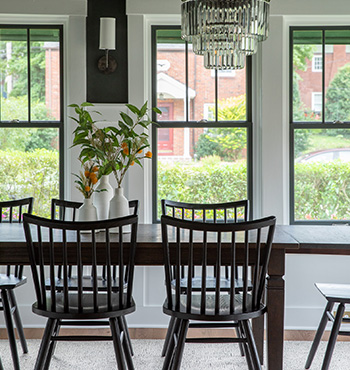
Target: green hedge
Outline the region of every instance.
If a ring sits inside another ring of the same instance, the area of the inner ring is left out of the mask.
[[[247,172],[244,164],[229,164],[216,161],[201,161],[194,164],[165,163],[159,162],[158,171],[158,199],[170,199],[180,201],[209,203],[247,199]],[[350,164],[345,162],[330,162],[328,163],[296,163],[295,168],[295,220],[316,219],[350,219]],[[0,151],[0,200],[5,200],[30,196],[35,197],[34,210],[35,214],[46,217],[50,217],[50,204],[51,198],[59,196],[59,176],[58,171],[59,157],[57,152],[41,149],[33,152],[7,151]],[[158,211],[160,215],[160,204]]]
[[[317,220],[342,219],[350,220],[350,163],[336,161],[338,162],[318,163],[297,163],[295,166],[295,220],[313,219]]]
[[[11,150],[0,151],[0,200],[6,200],[32,196],[35,198],[33,213],[45,217],[50,217],[50,204],[52,198],[59,196],[59,156],[58,152],[42,149],[31,152],[23,152]]]
[[[175,164],[160,163],[158,173],[158,199],[168,199],[189,202],[215,202],[239,200],[247,198],[246,173],[246,166],[234,164],[211,163],[207,165],[201,165],[199,161],[197,165]],[[295,167],[295,220],[313,219],[317,220],[342,219],[350,220],[350,164],[345,162],[333,162],[328,163],[297,163]],[[158,205],[158,215],[161,209]]]
[[[207,203],[215,203],[227,201],[233,201],[243,199],[247,199],[247,178],[245,165],[215,163],[201,164],[199,161],[197,165],[189,164],[181,164],[177,163],[173,164],[160,162],[158,165],[158,199],[167,199],[186,202]],[[162,214],[158,201],[158,215]]]

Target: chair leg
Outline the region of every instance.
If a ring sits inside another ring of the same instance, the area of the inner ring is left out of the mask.
[[[178,341],[175,352],[174,357],[173,363],[171,369],[172,370],[180,370],[183,354],[184,347],[187,333],[189,324],[189,320],[181,320],[179,333],[178,337]]]
[[[57,343],[57,341],[52,340],[50,344],[44,367],[45,370],[48,370],[50,365],[51,360],[53,356]],[[59,320],[57,320],[54,328],[52,336],[56,337],[57,336],[59,335],[61,321]]]
[[[235,330],[237,338],[242,338],[242,334],[240,329],[238,325],[238,323],[236,328],[235,326]],[[241,356],[244,356],[244,352],[243,345],[240,341],[238,344],[239,344],[239,348],[240,350]]]
[[[21,344],[23,352],[24,353],[28,353],[28,349],[25,337],[21,319],[18,306],[16,300],[15,295],[13,290],[11,289],[12,290],[8,290],[11,307],[14,307],[14,311],[13,313],[14,319],[18,334]]]
[[[162,353],[161,352],[161,357],[164,357],[166,354],[170,339],[173,333],[173,331],[175,323],[175,317],[172,316],[170,320],[165,339],[163,346]]]
[[[11,310],[8,295],[8,290],[4,289],[1,290],[1,295],[3,306],[5,321],[6,324],[9,341],[12,356],[13,364],[15,370],[19,370],[20,368],[19,359],[17,349],[15,336],[13,324],[12,319]]]
[[[133,350],[130,336],[126,320],[125,316],[122,316],[121,319],[123,323],[124,332],[125,334],[125,338],[129,347],[129,349],[131,356],[134,356],[134,354]]]
[[[126,370],[126,366],[125,361],[124,354],[120,337],[120,331],[118,323],[117,325],[116,317],[115,319],[114,317],[109,319],[113,342],[117,364],[119,370]]]
[[[256,346],[250,323],[247,319],[241,322],[245,332],[251,358],[253,365],[254,370],[261,370],[261,365],[259,355]]]
[[[334,302],[328,302],[325,309],[320,321],[318,328],[309,353],[305,366],[305,369],[309,369],[311,365],[322,337],[328,321],[328,318],[327,313],[332,311],[334,304]]]
[[[39,350],[37,358],[35,365],[34,370],[41,370],[45,367],[44,366],[47,356],[49,348],[51,337],[53,333],[56,323],[56,319],[49,318],[47,322],[43,336]]]
[[[243,327],[241,321],[238,322],[241,334],[242,339],[246,340],[242,343],[242,346],[245,354],[246,360],[248,367],[249,370],[254,370],[253,368],[251,355],[248,347],[247,340],[247,336]]]
[[[322,370],[326,370],[330,367],[329,366],[334,349],[336,341],[340,327],[344,313],[345,309],[345,305],[341,302],[338,307],[334,323],[331,332],[327,347],[326,352],[322,366]]]
[[[128,343],[127,328],[125,319],[125,317],[123,321],[123,317],[118,317],[117,319],[117,323],[119,326],[120,330],[122,333],[122,344],[124,349],[124,353],[127,365],[129,370],[134,370],[134,367],[132,359],[131,348],[131,344]]]
[[[178,333],[180,328],[180,324],[181,320],[179,319],[175,319],[174,323],[170,337],[168,347],[167,345],[166,353],[163,365],[162,370],[168,370],[171,368],[171,364],[173,359],[176,346],[177,342]]]

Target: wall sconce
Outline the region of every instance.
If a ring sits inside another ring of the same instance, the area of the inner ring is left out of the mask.
[[[116,50],[116,18],[109,18],[101,17],[100,20],[100,37],[99,50],[105,50],[105,55],[101,57],[98,61],[98,68],[102,73],[106,74],[110,74],[114,72],[117,67],[117,63],[114,57],[109,55],[109,50]]]

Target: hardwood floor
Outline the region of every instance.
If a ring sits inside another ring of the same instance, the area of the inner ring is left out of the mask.
[[[130,334],[132,339],[164,339],[166,334],[166,328],[129,328]],[[290,341],[312,341],[316,331],[308,330],[286,330],[284,336],[285,340]],[[232,335],[229,329],[189,329],[188,337],[217,336],[224,337]],[[104,329],[62,328],[60,332],[63,335],[77,334],[78,331],[82,335],[87,335],[91,334],[100,335],[109,335],[109,329]],[[25,328],[24,331],[27,339],[41,339],[44,329],[38,328]],[[7,339],[7,333],[6,329],[0,329],[0,339]],[[343,336],[339,336],[338,341],[350,341],[350,337]],[[328,340],[329,335],[329,331],[326,331],[322,339],[323,340]]]

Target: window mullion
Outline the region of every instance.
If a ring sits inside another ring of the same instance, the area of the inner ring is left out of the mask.
[[[185,98],[186,100],[185,105],[186,109],[184,118],[187,123],[189,120],[189,103],[188,92],[189,88],[188,73],[188,65],[189,67],[188,58],[188,43],[186,40],[185,47],[185,81],[186,87]]]
[[[322,123],[325,123],[325,30],[322,30],[322,72]]]
[[[30,30],[31,29],[27,28],[27,65],[28,81],[27,88],[28,108],[28,121],[30,124],[31,120],[31,77],[30,58]]]
[[[217,124],[218,120],[218,72],[215,68],[215,121]]]

